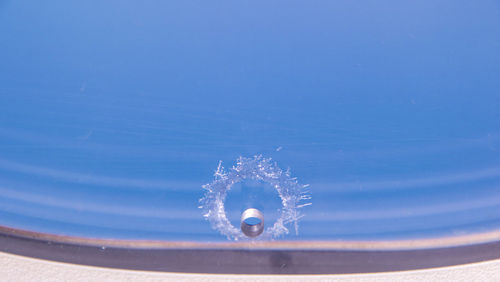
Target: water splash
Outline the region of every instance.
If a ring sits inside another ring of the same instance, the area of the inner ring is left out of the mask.
[[[204,196],[200,200],[200,207],[203,211],[203,216],[210,221],[212,228],[218,231],[229,239],[238,240],[248,239],[241,230],[233,226],[226,216],[224,205],[227,193],[236,183],[246,180],[256,180],[268,183],[276,189],[282,201],[282,207],[280,216],[273,225],[265,229],[259,239],[272,239],[290,233],[286,225],[293,224],[296,234],[298,234],[298,221],[303,216],[299,209],[312,204],[309,201],[311,198],[309,190],[309,185],[302,185],[298,183],[296,178],[292,178],[289,170],[284,171],[279,168],[278,165],[269,158],[265,158],[261,155],[257,155],[252,158],[239,157],[237,161],[237,164],[227,171],[225,171],[221,160],[214,174],[215,178],[213,182],[202,186],[206,191]]]

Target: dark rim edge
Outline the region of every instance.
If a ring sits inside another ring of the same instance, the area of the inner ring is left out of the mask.
[[[500,258],[500,232],[492,232],[465,236],[407,241],[395,241],[391,248],[391,242],[283,242],[277,241],[257,244],[249,243],[206,243],[93,239],[47,234],[0,226],[0,251],[30,257],[82,265],[137,270],[194,273],[241,274],[338,274],[380,272],[421,269],[456,265],[491,260]]]

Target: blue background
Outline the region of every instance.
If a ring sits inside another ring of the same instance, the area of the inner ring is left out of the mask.
[[[273,158],[283,170],[288,167],[301,184],[310,184],[313,205],[303,209],[299,236],[287,235],[287,240],[373,240],[452,236],[500,229],[500,2],[494,1],[286,1],[0,1],[0,225],[50,233],[105,238],[219,241],[227,240],[204,221],[197,204],[203,193],[201,185],[211,182],[219,160],[230,168],[239,156],[251,157],[258,154]],[[231,190],[226,203],[228,215],[236,225],[251,182]],[[279,199],[271,188],[263,186],[262,203],[270,216],[279,206]]]

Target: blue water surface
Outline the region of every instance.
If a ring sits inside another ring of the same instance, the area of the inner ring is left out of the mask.
[[[203,218],[198,202],[204,192],[201,186],[212,181],[219,162],[230,169],[238,158],[259,155],[273,159],[284,171],[288,168],[301,184],[310,184],[312,206],[304,207],[298,235],[293,231],[281,240],[389,240],[464,235],[500,229],[500,2],[494,1],[187,1],[12,1],[0,1],[0,225],[55,234],[103,238],[214,241],[227,240]],[[256,198],[271,220],[276,218],[281,201],[272,187],[262,186],[261,192],[248,192],[256,183],[241,183],[227,194],[226,213],[236,227],[243,207]]]

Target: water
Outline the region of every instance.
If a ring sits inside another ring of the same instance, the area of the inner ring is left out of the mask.
[[[216,3],[175,1],[163,2],[102,1],[31,3],[0,1],[0,169],[0,225],[50,233],[103,238],[217,241],[227,240],[204,219],[198,203],[204,192],[201,186],[210,182],[220,160],[229,169],[239,157],[263,156],[271,159],[303,184],[310,184],[312,206],[303,207],[304,216],[299,222],[299,235],[291,232],[277,240],[375,240],[451,236],[499,230],[500,224],[500,42],[500,8],[498,2],[436,1],[368,3],[359,6],[349,1],[322,1],[314,3],[287,1],[241,3],[226,1]],[[235,221],[245,207],[233,207]]]

